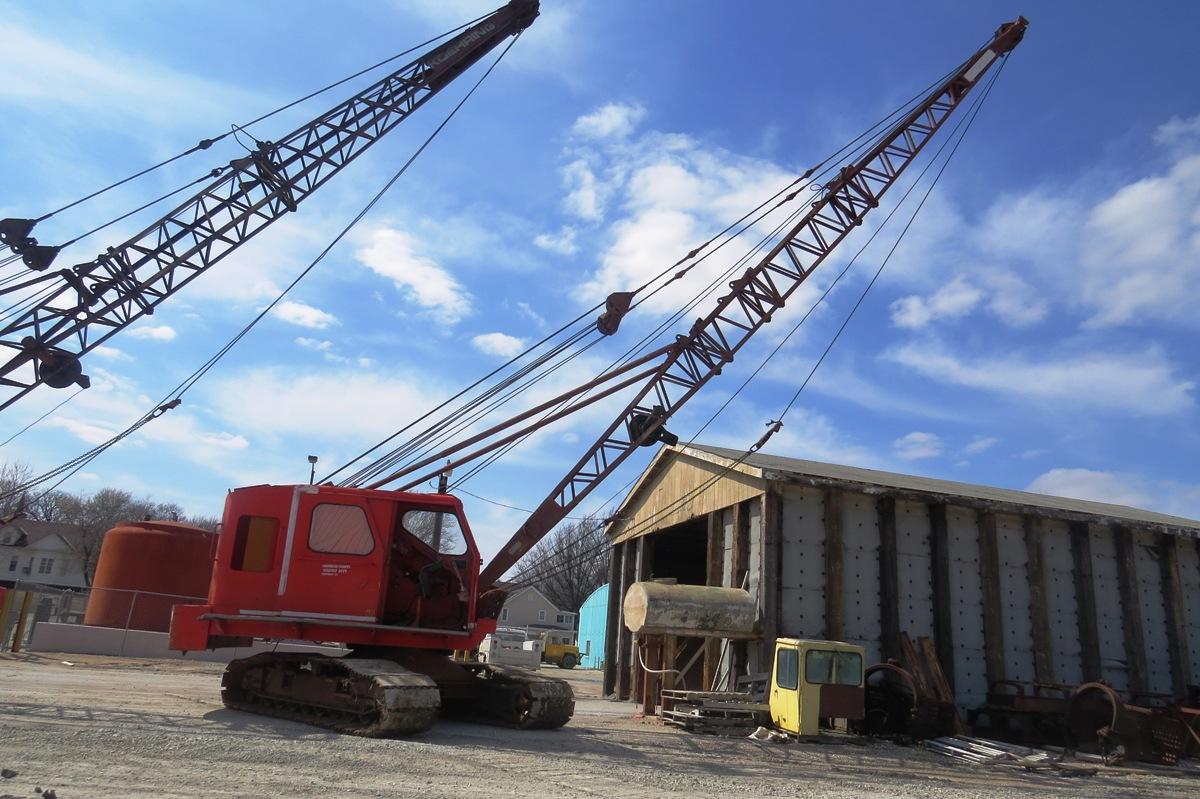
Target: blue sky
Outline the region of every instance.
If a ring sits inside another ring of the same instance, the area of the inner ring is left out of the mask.
[[[1200,182],[1199,5],[1177,1],[1132,15],[1127,4],[1095,2],[1036,4],[925,2],[904,5],[686,2],[546,2],[541,16],[483,87],[361,226],[174,410],[99,459],[65,486],[82,492],[112,485],[216,515],[227,487],[307,479],[307,454],[339,464],[602,297],[658,272],[967,56],[1001,23],[1025,12],[1032,23],[962,148],[866,302],[767,450],[781,454],[1136,505],[1200,518],[1200,413],[1197,409],[1196,305],[1200,300]],[[327,6],[313,2],[0,4],[1,216],[34,216],[492,8],[494,2],[399,0]],[[94,386],[0,452],[0,457],[49,469],[121,430],[219,347],[308,263],[438,123],[478,75],[478,69],[428,105],[291,215],[87,359]],[[744,448],[778,415],[896,237],[885,232],[823,306],[700,440]],[[539,436],[464,487],[482,497],[517,507],[535,506],[613,414],[601,407]],[[63,240],[240,154],[231,148],[202,154],[38,227],[43,242]],[[761,360],[833,276],[834,262],[669,427],[687,439]],[[696,290],[699,280],[642,307],[613,341],[581,358],[544,395],[589,376]],[[521,523],[522,512],[466,497],[473,526],[489,554]],[[0,430],[17,430],[64,398],[47,387],[5,412]],[[253,130],[260,139],[276,136],[343,98],[336,91]],[[82,261],[140,229],[132,220],[60,255]],[[649,450],[594,495],[598,503],[618,491],[651,456]],[[866,239],[862,230],[842,247],[841,262]]]

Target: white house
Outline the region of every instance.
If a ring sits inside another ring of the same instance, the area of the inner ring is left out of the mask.
[[[539,589],[528,585],[509,594],[501,611],[499,626],[524,628],[532,632],[540,632],[548,630],[574,630],[576,613],[559,610]]]
[[[11,587],[19,581],[62,588],[79,589],[88,587],[84,571],[84,559],[77,546],[78,534],[75,526],[22,519],[0,526],[0,585]]]

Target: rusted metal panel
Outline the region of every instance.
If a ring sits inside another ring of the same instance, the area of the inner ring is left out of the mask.
[[[656,531],[756,497],[765,491],[765,483],[758,475],[758,470],[743,466],[728,471],[717,463],[664,450],[664,457],[654,473],[647,475],[621,510],[621,520],[614,523],[608,532],[615,542],[649,534]],[[688,496],[688,502],[678,503],[679,497]]]
[[[786,485],[782,490],[783,508],[782,532],[783,554],[781,574],[781,634],[801,638],[819,638],[824,635],[824,558],[825,540],[823,520],[823,494],[819,490]]]
[[[841,641],[844,635],[844,623],[843,561],[844,557],[843,524],[843,517],[840,492],[828,488],[824,493],[823,517],[825,544],[824,553],[825,557],[824,582],[825,616],[824,637],[830,640]]]
[[[1156,532],[1142,530],[1130,530],[1130,542],[1136,566],[1137,598],[1138,602],[1135,609],[1141,625],[1143,662],[1145,666],[1144,677],[1148,691],[1158,694],[1171,695],[1174,691],[1172,676],[1172,660],[1168,629],[1167,597],[1164,590],[1160,560],[1161,552]]]
[[[1141,614],[1141,605],[1135,537],[1133,531],[1120,526],[1111,528],[1115,553],[1123,632],[1123,642],[1128,682],[1127,689],[1135,695],[1149,691],[1143,622]]]
[[[980,595],[982,616],[986,677],[988,686],[1006,680],[1004,613],[1001,600],[1000,573],[997,537],[997,520],[995,514],[979,511],[976,515],[978,530],[978,571],[980,582]]]
[[[996,537],[999,583],[1003,628],[1005,675],[1008,680],[1031,682],[1035,679],[1034,646],[1029,571],[1029,551],[1026,541],[1025,529],[1022,518],[1006,514],[996,514]]]
[[[1180,546],[1187,543],[1175,536],[1156,534],[1162,593],[1166,617],[1165,621],[1172,693],[1176,696],[1185,696],[1189,682],[1191,666],[1187,637],[1187,621],[1184,604],[1180,564]]]
[[[935,638],[934,615],[933,562],[930,546],[930,513],[927,504],[898,499],[895,504],[895,517],[897,540],[898,581],[900,597],[899,608],[899,629],[913,636]]]
[[[1044,524],[1042,519],[1027,516],[1022,519],[1023,535],[1026,552],[1027,566],[1026,575],[1029,595],[1030,635],[1033,652],[1034,681],[1043,684],[1055,683],[1054,651],[1047,594],[1045,557],[1043,553]]]
[[[882,661],[880,640],[881,626],[879,552],[880,544],[876,498],[858,493],[843,492],[841,496],[843,553],[842,566],[843,619],[841,640],[863,646],[867,663]]]
[[[1099,616],[1097,608],[1090,525],[1083,522],[1071,522],[1069,526],[1074,569],[1078,624],[1083,680],[1088,682],[1103,679],[1100,651],[1099,626]]]
[[[945,675],[951,685],[955,684],[954,657],[954,636],[953,599],[951,591],[951,561],[948,525],[948,509],[944,503],[929,504],[930,532],[930,546],[933,563],[934,640],[938,659]]]
[[[1056,682],[1075,685],[1085,682],[1081,641],[1075,566],[1069,524],[1060,520],[1039,519],[1041,550],[1045,580],[1045,596],[1050,628],[1050,650]]]
[[[877,525],[879,533],[879,598],[880,632],[882,654],[881,661],[899,657],[900,609],[898,550],[898,541],[896,519],[896,503],[894,497],[880,497],[876,503]]]
[[[1184,621],[1183,625],[1190,667],[1189,683],[1200,685],[1200,541],[1190,541],[1186,539],[1178,539],[1180,583],[1183,589]]]
[[[952,684],[958,706],[965,709],[981,704],[986,700],[987,676],[983,630],[983,601],[979,568],[981,554],[976,512],[948,505],[947,512],[947,524],[950,560],[950,589],[952,616],[954,623],[954,675]]]

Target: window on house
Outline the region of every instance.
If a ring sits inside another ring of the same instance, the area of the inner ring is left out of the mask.
[[[501,621],[507,621],[509,618],[509,609],[504,607],[501,611],[500,618]]]
[[[309,534],[309,548],[316,552],[351,555],[366,555],[373,551],[375,543],[365,512],[359,506],[324,503],[316,506],[313,512]]]
[[[538,610],[538,621],[546,621],[546,610]]]
[[[16,571],[18,563],[18,557],[15,556],[11,558],[9,566],[8,571],[12,572]]]
[[[257,572],[270,571],[273,566],[276,540],[279,522],[277,518],[245,515],[239,518],[236,530],[230,567],[234,570]]]
[[[50,574],[52,570],[54,559],[43,557],[39,561],[37,574]]]
[[[567,622],[567,614],[558,613],[556,617],[556,623],[562,624]]]

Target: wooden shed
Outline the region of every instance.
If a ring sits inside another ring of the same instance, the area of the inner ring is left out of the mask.
[[[1074,684],[1102,678],[1124,692],[1182,695],[1200,676],[1200,522],[1127,507],[802,460],[698,445],[662,448],[641,476],[609,525],[612,549],[605,663],[605,694],[636,698],[642,675],[636,641],[621,619],[622,600],[631,583],[641,580],[674,579],[681,583],[746,588],[757,602],[764,637],[758,641],[685,640],[674,662],[694,664],[682,678],[690,689],[735,688],[737,676],[768,671],[775,636],[842,640],[864,645],[869,663],[898,655],[899,633],[930,637],[963,709],[982,705],[989,685],[1004,680]]]

